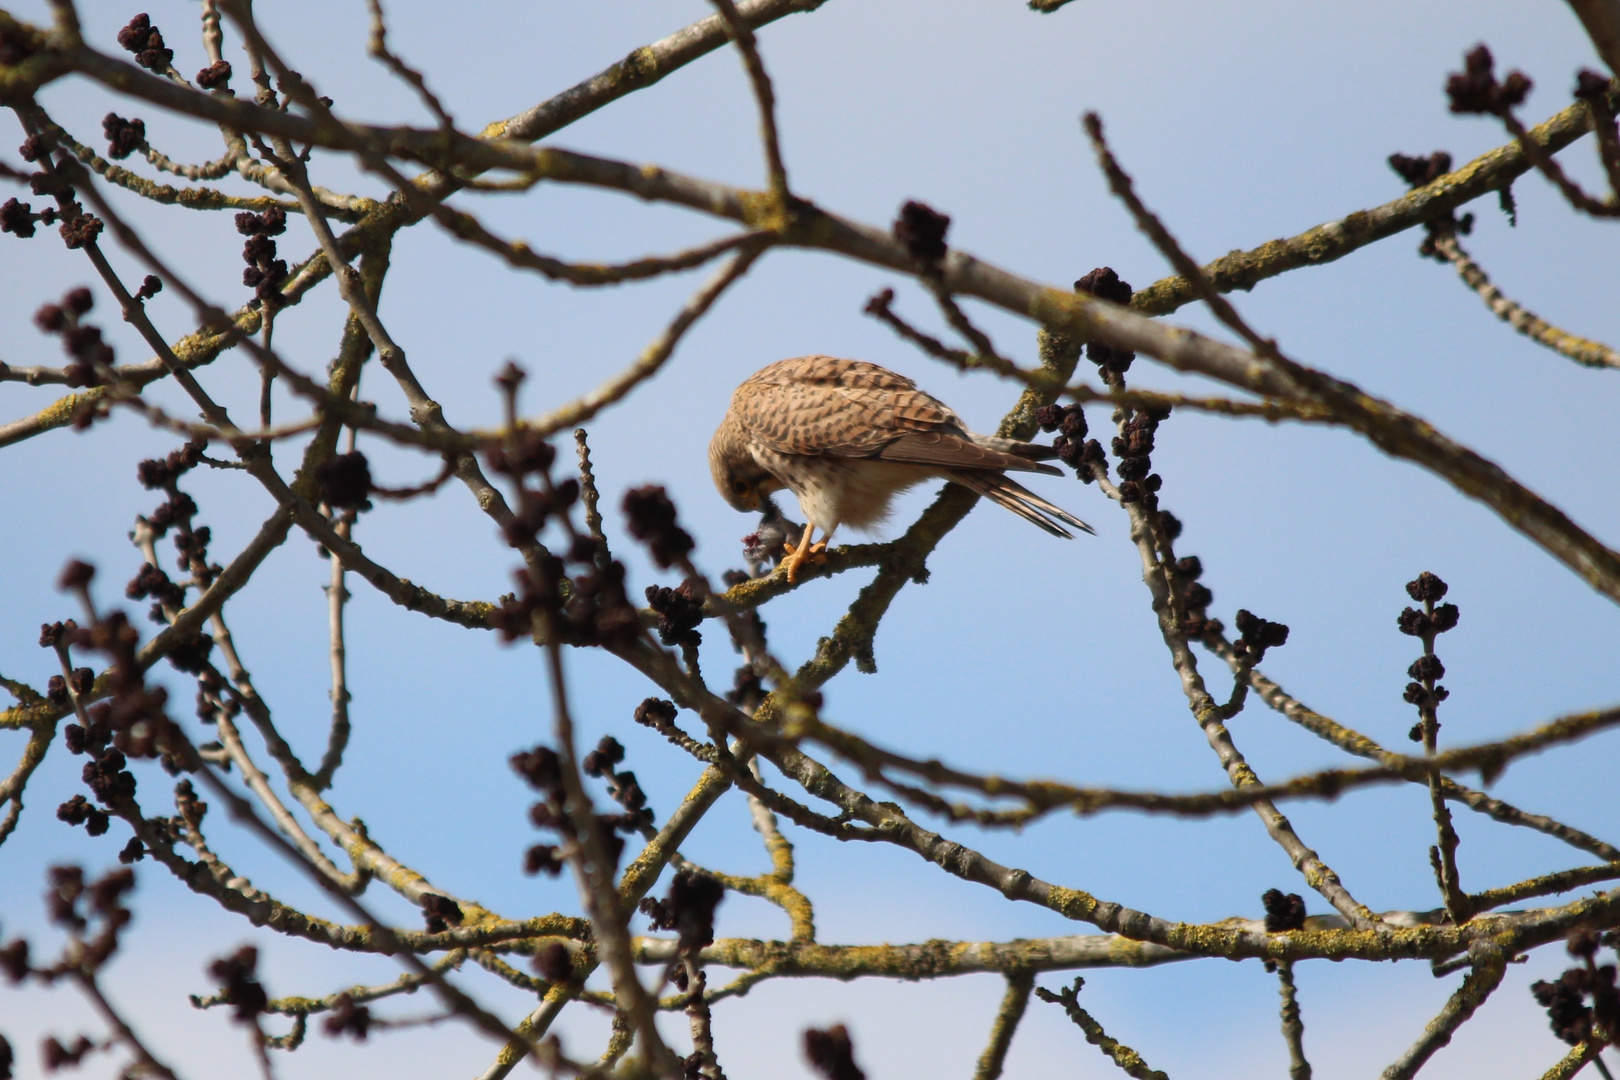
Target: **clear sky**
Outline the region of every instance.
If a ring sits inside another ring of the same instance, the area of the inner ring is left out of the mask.
[[[1599,64],[1566,4],[1416,1],[1330,5],[1081,0],[1045,17],[1012,0],[831,0],[762,31],[793,188],[826,208],[880,227],[911,197],[952,215],[952,244],[1028,277],[1063,284],[1102,264],[1141,287],[1167,270],[1098,177],[1077,118],[1096,109],[1140,193],[1203,261],[1388,201],[1404,190],[1385,157],[1448,149],[1459,163],[1505,141],[1496,123],[1448,114],[1441,84],[1478,41],[1538,83],[1522,115],[1539,120],[1566,105],[1576,69]],[[1225,620],[1240,606],[1293,628],[1264,668],[1305,703],[1400,750],[1415,715],[1400,699],[1416,643],[1395,630],[1405,581],[1428,569],[1447,579],[1463,620],[1439,645],[1448,671],[1442,743],[1478,742],[1616,699],[1613,654],[1620,613],[1481,505],[1347,432],[1177,414],[1161,428],[1154,463]],[[877,676],[847,670],[825,688],[828,718],[881,744],[987,771],[1152,790],[1207,791],[1226,782],[1177,689],[1121,513],[1093,488],[1052,477],[1039,490],[1097,526],[1098,537],[1058,542],[989,507],[977,508],[932,556],[930,584],[903,590],[876,637]],[[1612,425],[1620,373],[1588,371],[1513,334],[1445,266],[1417,258],[1415,231],[1233,297],[1248,319],[1295,357],[1409,409],[1494,460],[1602,539],[1620,538]],[[533,650],[407,614],[351,577],[349,657],[355,736],[332,803],[436,884],[512,917],[577,907],[569,882],[521,875],[528,797],[505,760],[549,731],[543,668]],[[817,253],[773,251],[689,337],[654,382],[589,425],[611,534],[640,588],[674,581],[636,560],[617,511],[619,492],[652,480],[668,486],[711,574],[741,564],[739,538],[753,527],[714,493],[703,454],[733,386],[768,361],[813,352],[865,358],[910,375],[984,431],[1017,399],[1012,386],[940,368],[861,313],[868,295],[892,285],[910,318],[938,326],[922,293],[897,276]],[[549,284],[457,247],[427,223],[399,235],[380,313],[453,424],[498,423],[491,376],[510,357],[529,368],[528,410],[555,406],[629,363],[698,283],[695,275],[596,292]],[[154,503],[132,467],[176,443],[126,414],[84,436],[59,430],[1,453],[0,672],[42,686],[51,669],[36,626],[73,613],[51,583],[68,554],[96,561],[106,602],[138,565],[125,533]],[[391,44],[420,68],[467,131],[513,114],[708,12],[705,2],[475,3],[391,7]],[[1048,820],[1016,836],[944,830],[1001,861],[1173,920],[1256,917],[1266,888],[1296,891],[1326,911],[1251,814],[1195,823],[1112,815]],[[205,961],[250,940],[264,951],[270,993],[320,995],[397,970],[254,930],[143,862],[133,932],[108,984],[171,1060],[193,1077],[252,1069],[242,1034],[221,1014],[192,1016],[184,995],[209,991]],[[717,1046],[730,1076],[800,1076],[799,1031],[844,1020],[871,1078],[970,1074],[1002,991],[997,976],[934,984],[771,982],[716,1011]],[[1201,962],[1088,975],[1087,1005],[1112,1032],[1174,1077],[1283,1074],[1275,981],[1254,963]],[[823,942],[997,940],[1088,929],[945,875],[903,851],[790,831]],[[763,182],[754,108],[737,57],[722,51],[553,136],[552,144],[753,186]],[[1570,332],[1620,342],[1615,225],[1577,217],[1533,174],[1517,183],[1518,227],[1483,199],[1468,246],[1507,293]],[[317,754],[327,723],[326,563],[296,534],[227,609],[247,666],[296,747]],[[1305,963],[1298,970],[1308,1052],[1321,1080],[1368,1075],[1404,1051],[1461,978],[1432,979],[1427,967]],[[1305,839],[1374,910],[1437,906],[1426,854],[1434,833],[1424,793],[1410,787],[1285,808]],[[723,223],[616,195],[544,184],[521,198],[459,197],[496,230],[571,259],[619,260],[723,235]],[[366,551],[402,576],[459,599],[506,593],[513,559],[464,489],[451,485],[430,501],[378,507],[358,527]],[[261,3],[268,36],[350,118],[430,123],[418,102],[365,56],[364,4]],[[37,901],[49,862],[111,865],[126,833],[91,840],[54,819],[53,807],[79,790],[79,761],[56,748],[31,784],[22,825],[0,850],[0,933],[51,942]],[[1538,1075],[1563,1052],[1524,987],[1563,964],[1547,949],[1521,968],[1428,1069],[1435,1077]],[[581,728],[617,736],[662,817],[699,769],[629,716],[652,687],[608,656],[582,651],[567,658]],[[1493,791],[1613,841],[1619,734],[1516,764]],[[493,1051],[452,1024],[382,1036],[362,1053],[316,1036],[279,1064],[283,1076],[476,1076]],[[0,359],[15,365],[61,362],[30,313],[94,273],[49,235],[0,239]],[[222,305],[246,300],[230,217],[119,201],[151,242]],[[1582,853],[1459,810],[1461,877],[1471,891],[1590,861]],[[217,155],[217,133],[67,82],[41,96],[55,117],[91,145],[108,110],[145,118],[152,143],[184,161]],[[1034,1001],[1010,1056],[1007,1076],[1110,1075],[1113,1069],[1053,1007]],[[763,610],[778,656],[802,661],[871,574],[856,571],[804,587]],[[20,1047],[20,1077],[38,1076],[38,1035],[99,1030],[73,992],[0,989],[0,1029]],[[1257,703],[1231,725],[1239,746],[1267,780],[1346,761]],[[273,507],[239,472],[188,477],[219,557],[238,551]],[[334,353],[343,312],[330,284],[278,319],[275,343],[292,364],[318,374]],[[730,794],[682,849],[696,861],[737,874],[766,867],[742,799]],[[279,898],[325,913],[311,886],[251,840],[221,834],[229,862]],[[188,73],[204,65],[191,3],[157,0],[148,9]],[[233,353],[199,375],[238,414],[251,414],[258,377]],[[758,901],[727,899],[720,934],[786,938],[786,918]],[[1034,327],[970,303],[1005,355],[1033,363]],[[378,481],[400,486],[431,476],[435,462],[368,444]],[[559,1028],[569,1048],[596,1053],[607,1022],[575,1005]],[[97,282],[97,317],[127,362],[148,356]],[[83,4],[86,35],[105,51],[135,8]],[[0,423],[38,410],[55,391],[2,383]],[[527,1003],[472,968],[460,978],[515,1022]],[[316,180],[332,188],[379,193],[340,159],[317,157]],[[165,292],[149,310],[171,340],[192,327],[179,297]],[[1131,372],[1136,386],[1208,390],[1142,359]],[[380,370],[367,370],[363,394],[397,417],[405,403]],[[1596,186],[1595,153],[1588,139],[1562,154],[1567,169]],[[150,814],[169,780],[149,764],[137,770]],[[735,663],[717,627],[703,649],[710,673]],[[370,902],[408,926],[419,916],[374,886]],[[928,504],[931,488],[902,499],[889,536]],[[315,246],[295,219],[280,246],[295,259]],[[14,164],[19,128],[0,118],[0,156]],[[1211,319],[1190,307],[1170,320],[1209,331]],[[0,761],[12,761],[24,739],[0,733]],[[173,386],[153,398],[186,412]]]

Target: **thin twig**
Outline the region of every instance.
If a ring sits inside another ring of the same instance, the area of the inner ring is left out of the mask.
[[[401,79],[411,85],[445,130],[455,130],[454,119],[445,108],[438,97],[430,90],[423,75],[408,65],[387,47],[387,28],[380,0],[366,0],[371,20],[368,54],[381,61]]]
[[[628,914],[621,907],[619,893],[613,888],[613,861],[609,858],[601,824],[580,778],[561,652],[555,633],[549,633],[545,650],[552,693],[553,723],[567,804],[566,808],[577,837],[577,854],[571,858],[598,943],[598,950],[611,975],[618,1007],[629,1015],[636,1030],[646,1064],[661,1073],[679,1076],[679,1064],[657,1031],[654,1005],[636,974],[631,957],[627,927]]]
[[[996,1080],[1003,1072],[1006,1056],[1019,1023],[1023,1016],[1034,985],[1034,972],[1029,970],[1010,972],[1006,979],[1006,990],[992,1026],[987,1046],[977,1061],[973,1080]]]
[[[1287,693],[1274,681],[1256,669],[1250,668],[1247,679],[1266,704],[1303,728],[1351,754],[1387,763],[1398,758],[1368,737],[1316,712]],[[1620,848],[1543,815],[1529,813],[1478,790],[1465,787],[1446,777],[1443,788],[1447,797],[1502,823],[1534,829],[1611,862],[1620,861]],[[1200,641],[1228,663],[1235,673],[1240,669],[1239,658],[1222,633],[1210,629]]]
[[[1046,1002],[1061,1005],[1069,1017],[1083,1032],[1087,1042],[1098,1047],[1123,1071],[1136,1080],[1169,1080],[1165,1073],[1150,1068],[1136,1051],[1106,1034],[1104,1028],[1078,1003],[1078,992],[1085,980],[1077,978],[1072,985],[1054,993],[1043,987],[1035,987],[1034,995]]]
[[[316,790],[324,791],[331,786],[336,770],[340,767],[350,734],[349,702],[353,698],[347,688],[346,658],[347,654],[344,621],[346,604],[351,595],[346,588],[346,570],[340,553],[328,550],[331,565],[330,581],[327,587],[329,646],[331,679],[330,696],[332,711],[327,748],[317,769],[309,780]],[[345,540],[350,540],[353,523],[352,517],[344,515],[334,522],[334,530]],[[352,453],[353,428],[350,432]]]
[[[1605,1044],[1593,1038],[1588,1038],[1575,1046],[1557,1063],[1542,1076],[1539,1080],[1571,1080],[1586,1064],[1599,1060],[1599,1055]]]
[[[1602,368],[1620,368],[1620,351],[1600,342],[1573,335],[1554,326],[1509,298],[1505,297],[1468,253],[1460,245],[1453,231],[1434,236],[1433,247],[1453,265],[1464,282],[1474,289],[1492,312],[1526,337],[1587,367]]]
[[[1282,961],[1277,964],[1281,1002],[1280,1014],[1283,1034],[1289,1053],[1290,1062],[1289,1069],[1290,1080],[1311,1080],[1312,1069],[1304,1053],[1303,1044],[1304,1026],[1299,1005],[1292,961]]]
[[[713,305],[728,288],[743,276],[768,246],[768,239],[754,238],[746,244],[690,298],[660,334],[646,346],[633,364],[592,391],[569,403],[524,423],[526,429],[548,435],[588,421],[603,409],[620,400],[638,385],[655,375],[670,357],[685,334]]]
[[[1613,192],[1605,199],[1600,200],[1592,196],[1566,174],[1559,163],[1532,138],[1530,133],[1510,110],[1502,109],[1497,115],[1509,133],[1513,135],[1523,153],[1539,171],[1556,186],[1568,202],[1577,209],[1595,217],[1608,218],[1620,216],[1620,192]],[[1579,106],[1591,113],[1591,107],[1583,102]]]
[[[1507,956],[1503,949],[1491,943],[1482,941],[1469,950],[1474,962],[1470,972],[1439,1013],[1428,1025],[1419,1040],[1381,1074],[1382,1080],[1410,1080],[1432,1055],[1449,1043],[1455,1032],[1499,985],[1505,973]]]
[[[733,0],[711,0],[724,19],[728,33],[740,52],[751,83],[760,114],[761,135],[766,159],[769,187],[776,198],[784,200],[788,197],[788,181],[780,148],[772,84],[763,64],[753,32],[739,12]]]
[[[74,971],[75,980],[118,1040],[126,1045],[145,1069],[167,1080],[177,1080],[176,1075],[168,1066],[155,1056],[105,996],[93,970],[81,969]]]

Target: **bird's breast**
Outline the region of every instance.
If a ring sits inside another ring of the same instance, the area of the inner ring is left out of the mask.
[[[887,519],[894,496],[912,486],[941,475],[935,470],[915,465],[874,460],[793,455],[783,457],[784,472],[776,475],[796,495],[806,519],[827,533],[842,525],[859,529],[871,529]]]

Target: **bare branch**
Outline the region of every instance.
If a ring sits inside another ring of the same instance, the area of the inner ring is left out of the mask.
[[[1285,961],[1277,964],[1281,1002],[1280,1013],[1283,1033],[1290,1057],[1289,1072],[1290,1080],[1311,1080],[1312,1069],[1304,1053],[1303,1040],[1304,1027],[1299,1006],[1292,962]]]
[[[773,88],[760,56],[754,34],[732,0],[711,0],[725,21],[727,32],[740,52],[751,83],[760,115],[761,136],[767,165],[768,186],[775,197],[786,200],[789,191],[787,178],[779,143]]]
[[[1505,297],[1473,259],[1461,246],[1454,232],[1434,237],[1433,247],[1454,266],[1462,280],[1476,291],[1492,312],[1519,332],[1532,340],[1585,366],[1597,368],[1620,368],[1620,352],[1602,343],[1570,334],[1548,323],[1516,302]]]
[[[1169,1080],[1165,1073],[1151,1069],[1136,1051],[1107,1035],[1103,1028],[1078,1002],[1078,991],[1084,983],[1078,977],[1072,985],[1054,993],[1042,987],[1035,988],[1035,995],[1044,1001],[1061,1005],[1069,1017],[1083,1032],[1087,1042],[1098,1047],[1123,1071],[1136,1080]]]
[[[1005,993],[992,1026],[988,1045],[978,1060],[973,1080],[996,1080],[1002,1073],[1006,1056],[1018,1025],[1023,1016],[1034,985],[1034,971],[1025,970],[1008,974]]]
[[[1381,1074],[1383,1080],[1410,1080],[1434,1053],[1449,1043],[1457,1028],[1468,1019],[1501,982],[1505,972],[1506,956],[1503,950],[1487,942],[1479,942],[1469,949],[1473,964],[1469,973],[1438,1015],[1431,1021],[1418,1041]]]

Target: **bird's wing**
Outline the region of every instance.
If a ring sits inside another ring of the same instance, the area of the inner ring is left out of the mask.
[[[1035,464],[1028,456],[974,443],[958,415],[903,376],[869,363],[822,356],[810,356],[777,362],[761,370],[738,389],[732,407],[752,438],[781,454],[866,458],[959,469],[1005,469],[1059,473],[1053,467]]]
[[[907,433],[883,446],[876,456],[883,460],[971,470],[1007,470],[1036,472],[1051,475],[1064,475],[1056,467],[1038,463],[1027,458],[982,445],[948,432],[937,431]]]

